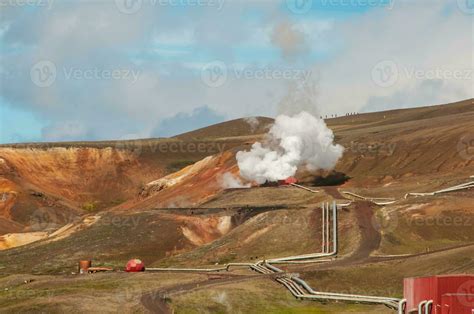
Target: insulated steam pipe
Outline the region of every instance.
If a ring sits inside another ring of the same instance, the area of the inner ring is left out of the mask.
[[[423,314],[423,309],[424,305],[429,301],[426,300],[421,301],[418,305],[418,314]]]
[[[406,305],[407,301],[407,299],[403,299],[399,301],[398,306],[398,314],[405,314]]]
[[[326,253],[329,253],[330,239],[329,240],[330,230],[330,224],[329,209],[329,205],[330,204],[326,203]]]
[[[397,303],[401,300],[394,298],[392,298],[373,296],[358,295],[348,294],[335,293],[323,292],[319,292],[315,291],[303,280],[297,277],[292,277],[292,279],[305,288],[310,294],[324,296],[337,296],[355,298],[359,298],[375,300],[381,301],[392,302],[397,302]]]
[[[289,261],[306,260],[318,258],[327,257],[333,256],[337,254],[337,245],[333,247],[336,249],[329,253],[329,234],[328,231],[329,227],[327,224],[324,228],[324,232],[322,237],[324,242],[328,242],[328,243],[324,243],[323,248],[323,253],[313,253],[295,256],[292,256],[267,260],[268,263],[278,263],[283,264],[283,262]],[[324,216],[323,223],[329,224],[328,215],[329,217],[329,203],[323,205],[323,210]],[[333,214],[334,218],[337,218],[337,206],[335,206],[333,201]],[[337,242],[337,227],[333,231],[335,230],[334,235],[334,242]],[[337,219],[335,225],[337,226]],[[260,261],[260,263],[264,261]]]
[[[322,206],[322,240],[322,252],[325,253],[326,253],[325,244],[325,210],[325,204],[323,201]]]
[[[185,272],[211,272],[228,271],[230,267],[249,267],[253,265],[255,265],[251,263],[227,263],[229,264],[225,264],[223,267],[213,268],[146,268],[146,271],[158,271]]]
[[[429,300],[425,305],[425,314],[430,314],[432,305],[433,304],[433,300]]]
[[[333,201],[333,252],[337,253],[338,249],[338,245],[337,228],[337,208],[336,201]]]

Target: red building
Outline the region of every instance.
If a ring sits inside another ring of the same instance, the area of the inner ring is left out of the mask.
[[[288,185],[293,184],[298,182],[296,178],[292,177],[289,177],[283,180],[279,180],[278,183],[280,185]]]
[[[428,301],[433,301],[427,304],[430,308],[429,314],[474,314],[474,275],[441,275],[441,276],[406,278],[404,281],[404,297],[407,301],[405,313],[418,313],[418,307],[421,302]],[[423,314],[425,309],[423,308]]]

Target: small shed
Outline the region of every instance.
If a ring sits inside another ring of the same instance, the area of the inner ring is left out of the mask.
[[[297,183],[299,181],[294,177],[289,177],[283,180],[279,180],[278,183],[280,185],[289,185]]]

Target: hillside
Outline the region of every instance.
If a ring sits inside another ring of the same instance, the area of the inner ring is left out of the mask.
[[[243,119],[233,120],[168,139],[155,139],[124,142],[35,144],[0,146],[0,291],[7,288],[18,296],[13,303],[8,296],[0,296],[0,305],[10,311],[19,311],[33,305],[42,310],[62,311],[78,307],[90,287],[100,286],[100,293],[87,297],[91,302],[90,310],[120,309],[120,296],[125,296],[127,312],[145,312],[158,308],[183,311],[226,311],[228,303],[237,311],[257,309],[261,312],[278,311],[339,313],[344,310],[367,313],[392,313],[382,306],[296,300],[270,275],[258,275],[243,269],[228,272],[183,274],[179,272],[132,274],[116,272],[83,276],[75,276],[78,259],[91,259],[95,265],[110,266],[119,271],[130,258],[141,258],[148,267],[213,267],[231,262],[248,262],[321,251],[321,202],[335,201],[346,206],[339,209],[339,251],[336,259],[320,263],[281,265],[284,272],[297,273],[318,290],[400,297],[403,277],[441,273],[474,272],[474,235],[471,230],[474,219],[474,190],[470,189],[429,196],[404,196],[412,192],[429,192],[468,182],[474,174],[474,150],[466,139],[474,133],[474,107],[471,99],[453,104],[364,114],[326,120],[334,131],[337,142],[346,149],[334,172],[296,173],[301,183],[317,192],[286,186],[259,187],[249,182],[226,182],[230,177],[237,181],[239,171],[235,158],[236,151],[247,149],[254,141],[263,139],[271,119],[258,117],[259,127],[254,129]],[[393,197],[394,203],[378,205],[369,199]],[[365,201],[344,192],[369,197]],[[24,291],[33,292],[30,298]]]

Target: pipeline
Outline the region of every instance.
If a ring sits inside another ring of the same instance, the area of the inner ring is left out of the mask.
[[[200,268],[147,268],[147,271],[168,271],[199,272],[210,272],[229,271],[230,267],[247,267],[259,273],[268,275],[273,274],[283,274],[275,280],[287,288],[293,296],[299,299],[322,300],[331,300],[346,301],[376,304],[382,304],[393,309],[398,309],[398,313],[404,313],[404,303],[400,299],[384,297],[322,292],[315,291],[304,281],[296,275],[290,276],[280,269],[272,264],[285,264],[310,263],[326,261],[331,261],[327,259],[322,260],[323,257],[331,257],[337,255],[338,249],[338,229],[337,210],[338,206],[334,200],[332,206],[332,217],[330,217],[331,209],[328,203],[322,203],[322,253],[316,253],[285,257],[259,261],[255,263],[228,263],[221,267],[204,269]],[[332,251],[331,248],[330,238],[332,238]],[[304,293],[303,288],[309,293]]]
[[[434,196],[438,194],[458,191],[468,189],[474,188],[474,180],[469,182],[463,183],[458,185],[446,188],[432,192],[427,192],[423,193],[419,192],[414,192],[408,193],[404,195],[404,199],[406,199],[410,196]],[[341,191],[341,193],[357,198],[368,201],[380,206],[390,205],[396,202],[398,200],[394,198],[374,198],[362,196],[358,194],[352,192],[346,191]],[[474,176],[470,176],[470,178],[474,178]],[[342,204],[338,206],[344,206]]]
[[[295,281],[302,285],[306,285],[308,287],[310,294],[299,295],[298,298],[305,299],[315,299],[328,300],[347,301],[367,303],[374,304],[382,304],[389,307],[393,309],[398,309],[399,300],[395,299],[380,297],[369,296],[359,295],[343,294],[331,293],[317,292],[313,290],[302,280],[296,280],[300,278],[291,278]]]
[[[426,300],[421,301],[418,305],[418,314],[423,314],[423,309],[427,302],[429,301]]]
[[[409,193],[405,194],[404,198],[406,199],[410,196],[434,196],[438,194],[457,191],[467,189],[474,188],[474,181],[470,181],[470,182],[465,183],[450,187],[436,191],[432,192],[420,193]],[[474,179],[474,176],[469,177]]]
[[[289,185],[302,189],[303,189],[310,192],[314,193],[318,193],[321,191],[315,190],[313,190],[304,186],[294,183],[290,183]]]
[[[404,314],[406,310],[406,307],[407,299],[401,299],[398,304],[398,314]]]
[[[338,236],[337,227],[337,206],[335,201],[333,201],[332,206],[333,217],[332,222],[332,231],[333,247],[331,252],[330,250],[330,244],[329,240],[330,236],[330,219],[329,215],[330,211],[329,203],[322,203],[322,219],[323,223],[322,238],[322,253],[316,253],[299,255],[280,258],[270,259],[266,261],[269,263],[279,263],[281,264],[285,262],[294,261],[314,259],[325,257],[329,257],[337,255]]]
[[[430,314],[432,305],[433,304],[433,300],[427,300],[429,301],[425,301],[424,306],[425,312],[424,310],[425,314]],[[419,313],[422,314],[424,313],[420,312],[420,307],[419,309]]]
[[[380,206],[389,205],[394,203],[397,201],[393,198],[374,198],[366,197],[347,191],[340,191],[344,194],[345,194],[361,199],[369,201],[375,204]]]
[[[215,268],[150,268],[146,267],[146,271],[154,271],[161,272],[165,271],[178,272],[214,272],[225,271],[229,271],[230,267],[250,267],[254,265],[255,264],[249,263],[227,263],[229,264],[225,264],[221,267]]]

